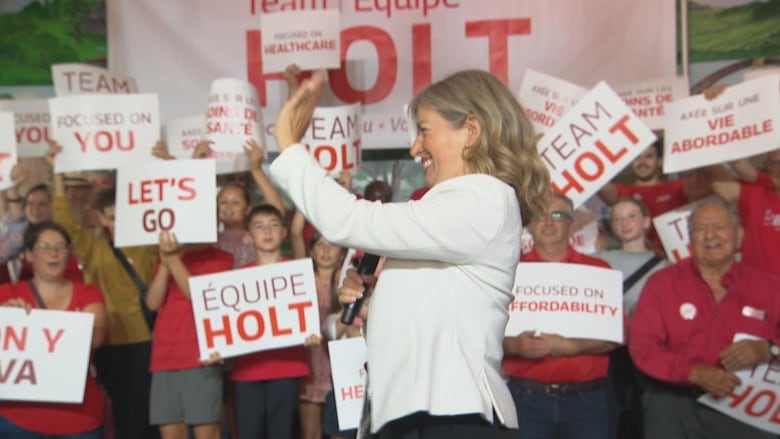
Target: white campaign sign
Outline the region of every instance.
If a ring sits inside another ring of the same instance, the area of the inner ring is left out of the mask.
[[[4,190],[14,185],[11,179],[11,170],[18,161],[16,140],[14,132],[14,114],[9,112],[4,112],[0,111],[0,190]]]
[[[672,262],[677,262],[691,256],[690,238],[688,228],[688,220],[691,212],[696,204],[689,204],[657,216],[653,218],[653,225],[660,239],[665,251],[668,260]]]
[[[191,159],[189,160],[162,160],[129,165],[119,168],[117,173],[116,196],[116,230],[115,245],[121,247],[158,244],[160,231],[172,231],[180,243],[196,243],[217,242],[216,179],[213,160]]]
[[[28,315],[22,308],[0,307],[0,383],[0,400],[82,403],[84,395],[92,338],[94,315],[89,313],[33,309]]]
[[[333,383],[333,390],[336,403],[339,427],[340,430],[348,430],[358,428],[362,411],[365,393],[366,369],[367,357],[365,339],[360,337],[329,341],[328,345]]]
[[[509,319],[505,332],[506,336],[515,336],[525,331],[535,331],[560,335],[566,337],[594,339],[623,343],[622,272],[615,270],[579,264],[557,263],[525,263],[521,261],[517,267],[513,292],[515,299],[509,306]]]
[[[57,96],[63,96],[83,94],[121,94],[138,93],[138,88],[135,79],[128,76],[116,74],[101,67],[85,64],[52,64],[51,69],[55,92]]]
[[[528,68],[524,75],[518,95],[519,100],[525,110],[537,133],[543,133],[549,130],[569,110],[576,105],[583,96],[587,94],[588,90],[580,86],[556,77],[539,72]]]
[[[360,165],[361,151],[361,132],[360,125],[362,107],[358,104],[335,107],[316,107],[311,122],[301,142],[325,170],[333,177],[338,177],[339,173],[344,170],[349,171],[352,176],[356,174]]]
[[[135,95],[77,95],[50,99],[49,106],[51,121],[51,138],[61,144],[64,150],[55,157],[55,172],[103,169],[114,169],[124,165],[152,160],[151,149],[160,138],[160,120],[157,96],[152,94],[137,94]]]
[[[748,157],[776,149],[780,146],[780,102],[779,75],[765,75],[747,82],[728,87],[721,95],[710,101],[702,95],[697,95],[668,104],[666,110],[663,171],[667,174]]]
[[[44,99],[24,99],[20,100],[0,100],[0,111],[8,111],[14,113],[15,135],[18,155],[21,157],[43,157],[48,149],[49,131],[50,121],[48,100]]]
[[[205,131],[205,120],[203,116],[190,116],[169,121],[165,126],[165,136],[170,154],[179,159],[187,159],[192,158],[194,148],[203,138],[203,134]],[[250,164],[245,152],[225,151],[212,151],[212,156],[215,161],[216,171],[218,175],[242,172],[250,170]]]
[[[323,96],[323,106],[360,102],[364,106],[363,148],[404,148],[408,140],[401,107],[426,86],[460,69],[480,69],[492,72],[514,91],[519,90],[524,71],[531,67],[589,87],[601,80],[617,84],[631,83],[648,78],[669,77],[676,74],[675,0],[638,1],[606,0],[376,1],[340,1],[341,67],[328,70],[328,83]],[[267,60],[262,46],[273,37],[260,25],[263,16],[281,12],[322,10],[339,4],[331,1],[293,1],[136,0],[107,2],[109,62],[112,70],[133,75],[146,92],[159,93],[164,120],[186,116],[204,104],[210,80],[224,76],[249,80],[258,90],[266,126],[266,147],[274,152],[273,123],[289,92],[282,73],[265,73]],[[637,31],[652,22],[652,32]],[[610,44],[593,44],[608,38]]]
[[[550,173],[554,190],[569,197],[577,208],[608,182],[657,138],[626,105],[606,83],[601,82],[580,100],[578,104],[564,115],[537,143],[538,150]]]
[[[201,359],[207,359],[211,353],[217,352],[224,358],[265,350],[298,345],[302,345],[307,336],[321,333],[316,286],[311,259],[301,259],[280,263],[244,268],[215,274],[191,277],[189,283]]]
[[[226,151],[243,153],[243,143],[253,139],[262,147],[264,143],[262,114],[260,110],[257,92],[253,85],[245,81],[231,78],[215,79],[211,85],[205,122],[206,126],[205,135],[206,139],[213,141],[212,147],[213,151]]]
[[[670,77],[615,87],[615,90],[624,101],[643,121],[648,127],[654,130],[661,130],[665,128],[665,106],[669,103],[689,96],[689,80],[685,77]]]
[[[303,71],[319,69],[340,68],[340,13],[338,9],[327,9],[325,10],[295,10],[261,15],[261,26],[264,35],[262,47],[263,57],[263,73],[269,73],[284,72],[287,66],[295,63]]]
[[[699,402],[740,421],[762,430],[776,434],[780,434],[780,386],[780,363],[773,361],[768,363],[763,363],[750,368],[742,369],[735,372],[741,382],[730,394],[722,398],[716,398],[709,393],[702,395],[698,400]],[[752,335],[737,333],[734,338],[735,342],[744,339],[757,339]]]

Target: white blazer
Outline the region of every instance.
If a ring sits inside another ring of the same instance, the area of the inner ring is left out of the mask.
[[[327,176],[302,145],[294,145],[283,152],[271,165],[271,176],[315,227],[331,242],[388,257],[370,302],[367,330],[368,370],[370,376],[371,418],[372,431],[376,432],[389,421],[420,411],[435,415],[479,414],[492,423],[494,410],[501,422],[512,429],[518,426],[512,398],[501,375],[502,344],[516,265],[519,259],[521,223],[519,206],[513,188],[492,176],[475,174],[450,179],[436,185],[419,201],[383,204],[358,199]]]

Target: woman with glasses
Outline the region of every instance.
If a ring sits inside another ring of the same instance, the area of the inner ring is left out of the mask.
[[[71,281],[65,276],[70,250],[70,238],[64,229],[56,223],[46,221],[26,228],[24,239],[24,256],[32,266],[32,278],[24,282],[0,285],[0,306],[19,307],[28,311],[34,308],[89,313],[95,315],[91,346],[93,350],[101,345],[107,332],[107,318],[102,293],[96,286]],[[85,395],[82,404],[0,401],[0,437],[37,439],[65,437],[75,439],[99,439],[104,418],[105,401],[101,390],[92,375],[87,375]]]

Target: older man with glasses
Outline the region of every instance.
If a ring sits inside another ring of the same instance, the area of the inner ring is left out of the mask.
[[[518,438],[587,438],[602,439],[608,436],[609,425],[607,384],[608,354],[617,344],[600,340],[567,338],[560,335],[529,331],[504,339],[504,369],[516,407],[519,421]],[[579,253],[569,244],[569,239],[575,230],[574,211],[571,200],[562,195],[554,194],[547,209],[533,218],[527,227],[534,240],[534,249],[521,257],[521,263],[534,263],[553,262],[590,265],[599,267],[610,268],[609,264],[602,260]]]

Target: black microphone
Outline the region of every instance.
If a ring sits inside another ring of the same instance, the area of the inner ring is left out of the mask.
[[[368,286],[364,282],[364,296],[352,303],[345,305],[340,320],[344,325],[351,325],[362,307],[362,304],[367,294]],[[356,270],[358,274],[362,275],[373,274],[376,270],[380,257],[377,255],[365,253],[361,259]]]

